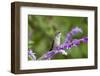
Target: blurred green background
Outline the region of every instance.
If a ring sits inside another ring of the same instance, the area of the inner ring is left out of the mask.
[[[62,33],[61,38],[61,42],[62,44],[65,39],[66,34],[70,31],[71,31],[72,28],[77,26],[78,27],[82,28],[83,32],[82,34],[78,34],[73,37],[75,39],[77,39],[87,36],[88,32],[88,18],[86,17],[79,17],[63,16],[50,16],[34,15],[28,15],[28,48],[32,49],[35,54],[37,57],[38,58],[51,49],[51,46],[56,32],[58,32],[58,31]],[[81,43],[78,47],[74,47],[70,49],[67,56],[61,55],[63,54],[59,54],[55,55],[56,56],[52,59],[67,59],[82,58],[87,58],[88,56],[88,47],[86,43]]]

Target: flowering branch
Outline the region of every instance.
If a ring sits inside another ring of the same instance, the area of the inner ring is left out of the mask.
[[[64,43],[60,44],[61,33],[59,32],[56,34],[53,42],[54,42],[53,45],[52,50],[49,51],[39,58],[38,60],[49,60],[53,58],[56,54],[60,53],[64,55],[67,55],[67,51],[64,50],[67,49],[71,49],[72,47],[80,45],[81,42],[86,43],[88,42],[88,38],[86,37],[84,37],[80,39],[72,39],[72,35],[73,36],[79,33],[82,33],[82,29],[77,27],[76,27],[72,29],[66,36]],[[34,57],[34,54],[30,54],[33,55]],[[34,61],[34,58],[33,59]]]
[[[36,60],[35,52],[34,54],[31,49],[28,49],[28,57],[32,60]]]

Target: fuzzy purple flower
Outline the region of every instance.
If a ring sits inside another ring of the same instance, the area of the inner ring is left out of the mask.
[[[36,60],[35,52],[34,54],[31,49],[28,49],[28,57],[32,59],[32,60]]]
[[[81,42],[86,43],[87,43],[88,39],[89,38],[85,37],[81,39],[73,39],[73,41],[66,43],[64,43],[57,47],[55,48],[58,50],[71,49],[72,47],[80,45]]]
[[[64,51],[66,50],[58,49],[60,50],[55,49],[57,50],[52,50],[48,52],[45,54],[40,58],[39,59],[39,60],[43,59],[41,60],[49,60],[55,56],[55,55],[59,53],[65,55],[66,55],[68,54]]]
[[[80,32],[81,34],[83,32],[81,28],[77,27],[76,27],[72,29],[70,33],[73,35],[75,35]]]
[[[74,46],[78,46],[80,44],[80,40],[78,39],[74,39],[72,42],[73,47]]]
[[[56,52],[52,50],[52,51],[47,52],[43,57],[42,59],[44,60],[48,60],[52,58],[56,53]]]
[[[87,43],[88,42],[88,38],[86,37],[83,38],[79,40],[82,42]]]
[[[71,41],[72,40],[72,36],[77,35],[75,34],[82,33],[83,32],[81,28],[77,27],[74,28],[67,34],[64,42],[66,43]]]

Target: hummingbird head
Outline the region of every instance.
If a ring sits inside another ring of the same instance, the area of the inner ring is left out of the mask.
[[[55,35],[56,38],[60,38],[61,36],[61,32],[57,32]]]

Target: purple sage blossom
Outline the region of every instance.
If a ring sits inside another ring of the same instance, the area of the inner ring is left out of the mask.
[[[75,35],[80,32],[81,33],[83,33],[82,29],[78,27],[76,27],[72,29],[70,33],[73,35]]]
[[[34,54],[31,49],[28,49],[28,57],[32,59],[32,60],[36,60],[35,52]]]
[[[55,48],[58,50],[60,50],[71,49],[72,47],[80,45],[81,42],[86,43],[88,42],[88,38],[86,37],[79,39],[74,39],[70,42],[61,44],[61,45]]]
[[[81,42],[80,39],[74,39],[72,42],[73,47],[74,46],[78,46],[80,43]]]
[[[83,38],[79,40],[82,42],[87,43],[88,42],[88,38],[86,37]]]
[[[77,35],[75,34],[82,33],[83,32],[81,28],[77,27],[74,28],[67,34],[64,42],[66,43],[71,41],[72,40],[72,36]]]
[[[55,54],[58,54],[53,50],[52,50],[48,52],[38,59],[41,60],[41,59],[44,60],[49,60],[54,57]]]
[[[61,49],[59,50],[55,49],[57,50],[52,50],[48,52],[38,59],[41,60],[49,60],[55,56],[56,54],[60,53],[64,55],[67,55],[67,53],[65,52],[66,51]]]

